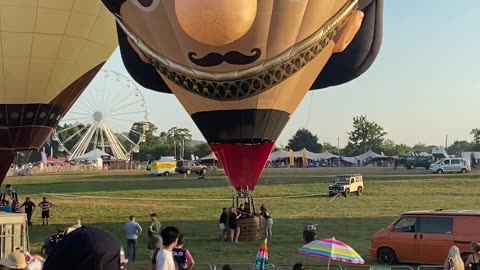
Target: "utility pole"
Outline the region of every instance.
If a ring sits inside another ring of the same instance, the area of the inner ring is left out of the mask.
[[[340,147],[339,142],[339,136],[337,137],[337,141],[338,157],[338,167],[340,167],[341,159]]]
[[[448,140],[448,135],[447,133],[445,140],[445,150],[448,146],[448,142],[447,144]]]

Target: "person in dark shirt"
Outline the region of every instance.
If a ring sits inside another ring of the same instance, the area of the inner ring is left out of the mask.
[[[230,212],[228,216],[228,226],[230,238],[231,243],[232,242],[237,242],[238,244],[238,240],[240,233],[240,227],[238,224],[238,220],[241,216],[241,214],[237,212],[235,208],[231,207],[233,208],[230,208]]]
[[[31,219],[36,206],[35,207],[35,203],[31,201],[29,197],[27,197],[25,201],[20,207],[24,207],[25,208],[25,212],[27,215],[27,217],[28,225],[32,225]]]
[[[222,213],[219,220],[219,235],[220,239],[225,240],[226,238],[226,234],[227,216],[228,216],[227,212],[227,208],[223,208]]]

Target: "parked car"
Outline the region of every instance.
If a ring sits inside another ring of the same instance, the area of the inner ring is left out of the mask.
[[[477,225],[480,224],[480,211],[466,210],[447,210],[439,209],[437,210],[407,212],[403,214],[389,226],[375,234],[371,240],[371,246],[369,250],[370,257],[383,264],[390,265],[398,263],[430,264],[443,265],[448,254],[449,249],[455,244],[460,250],[462,258],[466,259],[471,252],[470,243],[480,240],[480,232]]]
[[[207,167],[200,164],[196,162],[183,160],[177,162],[175,171],[179,173],[180,174],[182,174],[186,173],[188,175],[192,174],[190,173],[205,174],[207,171]]]
[[[430,170],[434,173],[436,173],[440,174],[452,172],[461,173],[466,173],[470,171],[471,171],[470,161],[463,158],[448,158],[446,159],[442,159],[434,163],[430,166]]]
[[[350,195],[350,193],[355,193],[359,196],[363,194],[364,185],[363,181],[363,177],[360,175],[344,175],[340,176],[337,176],[336,180],[335,180],[333,185],[329,185],[328,191],[329,197],[337,195],[339,193],[346,197]]]
[[[422,168],[429,169],[431,165],[433,162],[433,156],[407,156],[405,159],[405,168],[408,169]]]

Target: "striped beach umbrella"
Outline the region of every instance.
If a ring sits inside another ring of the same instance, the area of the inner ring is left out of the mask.
[[[329,239],[316,240],[309,243],[304,246],[298,250],[299,253],[306,256],[325,259],[328,260],[328,265],[330,265],[330,261],[337,261],[346,263],[351,264],[364,264],[364,261],[361,257],[356,251],[346,244],[334,238]]]
[[[270,269],[270,265],[271,266],[268,259],[268,252],[267,239],[265,239],[263,243],[260,247],[259,251],[258,251],[256,259],[253,266],[253,270],[266,270]]]

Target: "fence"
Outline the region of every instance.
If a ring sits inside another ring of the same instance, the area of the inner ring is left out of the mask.
[[[417,266],[399,265],[365,265],[343,266],[335,264],[330,264],[330,267],[326,264],[322,264],[314,265],[304,264],[303,267],[307,270],[325,270],[329,269],[334,270],[443,270],[443,265],[421,265]],[[223,266],[226,264],[230,265],[232,270],[251,270],[253,267],[253,262],[251,263],[227,263],[205,264],[195,264],[194,269],[197,270],[222,270]],[[280,265],[276,266],[271,264],[269,269],[276,270],[292,270],[293,265]],[[136,269],[135,267],[132,269]]]

